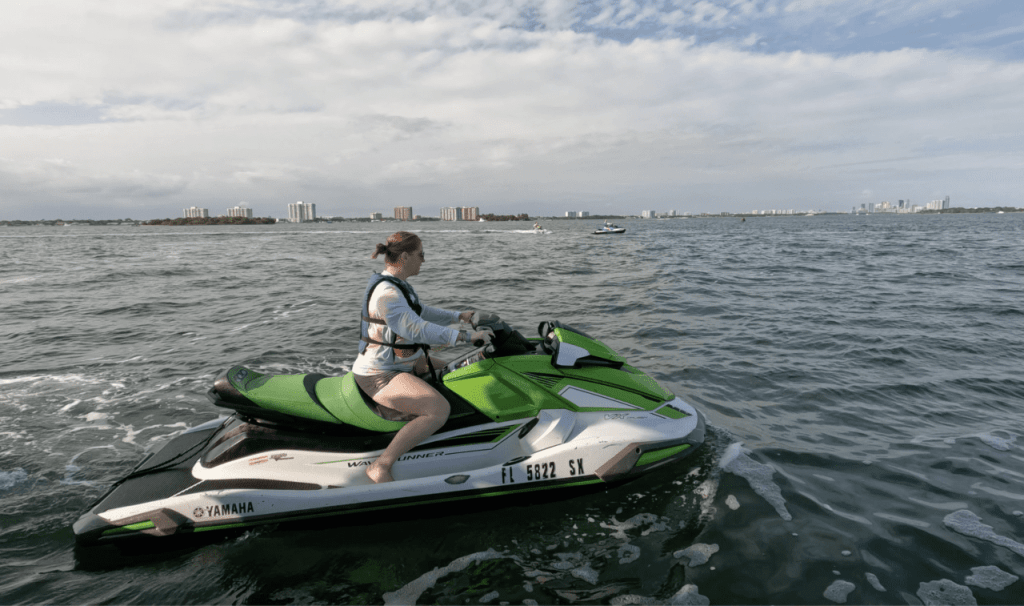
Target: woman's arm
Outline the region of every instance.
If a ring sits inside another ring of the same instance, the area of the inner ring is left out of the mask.
[[[374,295],[378,315],[383,316],[388,326],[394,333],[412,343],[421,343],[433,345],[455,345],[460,331],[430,321],[415,313],[397,288],[389,284],[381,284]],[[460,313],[424,307],[424,315],[449,324],[459,321]],[[429,309],[437,313],[425,313]]]
[[[424,305],[420,317],[429,322],[445,326],[451,324],[467,320],[462,320],[462,316],[467,312],[461,312],[432,307]]]

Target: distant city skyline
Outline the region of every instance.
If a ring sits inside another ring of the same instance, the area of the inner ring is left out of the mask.
[[[606,213],[621,216],[637,216],[641,218],[665,218],[684,216],[729,214],[746,215],[771,215],[812,214],[843,211],[829,211],[818,208],[799,210],[792,208],[776,209],[757,209],[737,212],[716,210],[707,210],[679,213],[673,209],[662,211],[647,209],[629,213]],[[923,205],[911,204],[910,199],[900,199],[896,202],[886,201],[862,203],[859,207],[853,206],[849,213],[873,213],[877,212],[914,213],[926,210],[942,210],[951,208],[951,197],[947,195]],[[481,214],[479,207],[442,207],[437,215],[415,215],[412,207],[398,206],[393,208],[393,219],[400,221],[411,221],[423,218],[451,221],[477,221]],[[316,205],[300,202],[287,204],[288,222],[303,222],[317,220]],[[243,202],[227,210],[224,216],[253,218],[253,209]],[[191,207],[183,210],[184,217],[210,217],[209,210],[204,207]],[[564,210],[564,218],[589,218],[591,214],[588,210]],[[370,220],[383,220],[384,212],[370,212]],[[342,215],[320,215],[324,218],[356,218]],[[532,215],[556,218],[563,215]],[[272,213],[264,216],[283,219]]]

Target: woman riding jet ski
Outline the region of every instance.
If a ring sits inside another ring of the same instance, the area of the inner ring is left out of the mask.
[[[556,321],[540,322],[537,337],[528,339],[495,316],[476,312],[470,319],[479,340],[493,339],[434,372],[429,366],[424,379],[449,407],[442,425],[396,456],[403,432],[413,425],[401,408],[388,409],[368,396],[355,372],[337,378],[317,374],[271,375],[238,366],[220,375],[207,395],[215,405],[231,410],[230,414],[188,430],[147,456],[127,477],[117,482],[73,526],[79,546],[125,543],[130,539],[184,536],[272,523],[454,500],[510,495],[544,489],[573,489],[628,479],[691,455],[704,441],[704,419],[697,410],[659,385],[610,348],[581,331]],[[390,482],[376,483],[366,472],[390,454]]]
[[[596,235],[609,234],[618,234],[625,233],[626,229],[610,223],[606,220],[603,225],[592,233]]]
[[[368,477],[376,483],[394,481],[390,471],[396,460],[441,427],[448,418],[450,406],[443,396],[420,376],[432,376],[434,366],[443,366],[444,362],[427,356],[430,344],[451,346],[459,342],[478,341],[481,346],[490,339],[490,332],[479,331],[471,335],[436,323],[470,322],[474,312],[458,312],[423,306],[407,279],[418,274],[425,259],[421,239],[413,233],[400,231],[389,237],[386,244],[378,244],[372,258],[384,253],[387,269],[381,274],[373,273],[364,296],[359,353],[353,368],[357,385],[380,407],[378,411],[384,419],[408,421],[397,433],[389,446],[366,470]]]

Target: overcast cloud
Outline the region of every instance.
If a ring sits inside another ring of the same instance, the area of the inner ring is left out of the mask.
[[[628,1],[494,0],[474,3],[413,0],[253,0],[217,1],[38,0],[6,7],[0,31],[0,219],[178,217],[185,206],[206,206],[215,216],[244,200],[258,216],[285,216],[290,201],[315,202],[320,215],[363,216],[411,204],[417,214],[437,216],[439,206],[475,205],[485,212],[560,215],[569,210],[624,214],[644,209],[711,212],[782,208],[846,211],[862,202],[907,199],[919,203],[949,195],[955,206],[1024,205],[1024,5],[1014,0],[710,0]]]

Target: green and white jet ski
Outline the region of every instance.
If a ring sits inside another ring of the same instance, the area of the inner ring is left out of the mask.
[[[78,546],[129,544],[131,539],[186,536],[266,524],[428,504],[547,490],[570,496],[582,487],[622,481],[675,462],[695,452],[704,442],[705,424],[702,415],[602,343],[569,326],[554,322],[541,322],[539,338],[527,339],[493,315],[473,322],[494,329],[493,343],[476,349],[439,370],[437,386],[452,406],[448,422],[435,434],[397,461],[392,470],[394,483],[372,484],[364,472],[381,453],[404,423],[383,419],[350,374],[343,376],[262,374],[239,366],[222,373],[208,394],[215,405],[233,410],[231,414],[187,430],[147,456],[127,477],[114,484],[73,526]]]

